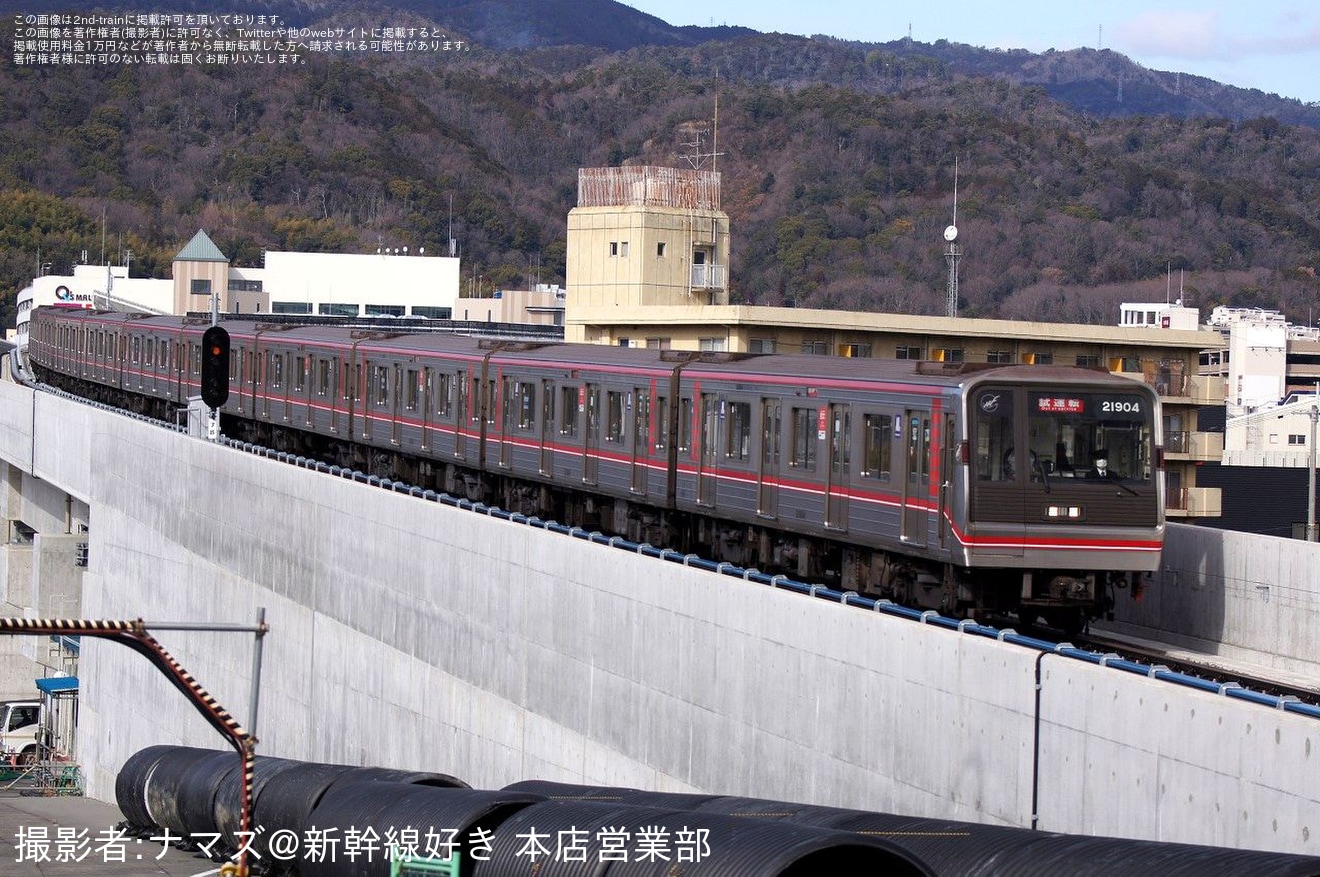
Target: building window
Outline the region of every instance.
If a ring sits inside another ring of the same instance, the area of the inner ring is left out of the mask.
[[[620,243],[619,252],[620,257],[627,258],[629,254],[629,244],[626,240]]]
[[[645,341],[645,345],[647,349],[655,349],[666,350],[671,349],[671,338],[667,337],[648,337]]]
[[[1086,355],[1077,355],[1075,362],[1076,366],[1086,368],[1094,368],[1100,366],[1100,360],[1099,356],[1093,355]]]
[[[1305,436],[1301,434],[1289,434],[1288,439],[1288,445],[1301,446],[1306,444]]]
[[[839,345],[838,355],[845,357],[855,358],[857,357],[870,358],[872,354],[872,346],[868,343],[852,343]]]
[[[919,360],[922,358],[921,353],[921,348],[917,346],[898,346],[895,350],[895,358],[901,360]]]
[[[211,279],[192,279],[190,282],[190,294],[210,295],[211,291]]]
[[[609,244],[609,254],[611,257],[615,257],[619,256],[619,243],[616,241],[611,241]]]
[[[664,258],[666,253],[666,242],[658,242],[656,255],[660,258]]]
[[[801,344],[801,353],[808,355],[828,355],[829,349],[829,345],[827,341],[821,340],[804,340]]]
[[[451,318],[452,314],[452,308],[432,306],[413,306],[411,310],[411,315],[431,319],[440,319],[447,320]]]
[[[1023,354],[1023,361],[1026,364],[1043,365],[1053,365],[1053,354],[1046,352],[1035,352],[1033,353]]]
[[[1008,350],[992,350],[987,353],[986,363],[995,364],[1011,364],[1014,360],[1012,351]]]
[[[228,280],[228,290],[231,292],[262,292],[262,280],[249,280],[231,277]]]
[[[318,305],[318,314],[332,316],[350,316],[355,317],[359,315],[359,307],[357,304],[339,303],[322,303]]]
[[[275,301],[271,303],[271,312],[275,314],[302,314],[307,315],[312,313],[312,307],[311,303],[305,302],[293,302]]]
[[[705,352],[713,352],[724,351],[726,348],[726,339],[718,337],[707,337],[699,339],[699,350]]]
[[[402,317],[405,313],[405,306],[401,305],[387,305],[367,304],[365,307],[365,314],[369,316],[389,316]]]
[[[776,340],[772,338],[753,338],[749,340],[748,350],[752,353],[772,354],[776,352]]]
[[[963,348],[937,348],[932,351],[932,360],[947,363],[961,363],[965,361],[965,356]]]

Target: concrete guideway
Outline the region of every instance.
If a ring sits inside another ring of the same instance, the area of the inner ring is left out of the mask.
[[[1320,721],[1217,696],[943,629],[838,605],[485,517],[216,447],[86,406],[0,387],[0,456],[44,482],[87,500],[95,517],[82,614],[118,618],[148,604],[167,617],[215,618],[220,606],[239,615],[266,604],[273,629],[270,698],[280,713],[263,717],[262,752],[291,758],[446,770],[488,789],[529,777],[754,796],[1025,827],[1038,800],[1041,829],[1314,854],[1320,851]],[[85,722],[89,791],[107,797],[119,765],[136,749],[167,738],[205,746],[208,729],[145,676],[141,660],[89,644]],[[195,635],[169,647],[224,702],[241,702],[246,694],[245,651]]]

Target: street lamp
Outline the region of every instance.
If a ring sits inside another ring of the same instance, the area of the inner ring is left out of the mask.
[[[1312,542],[1317,541],[1316,524],[1316,475],[1317,453],[1316,447],[1317,423],[1320,418],[1320,406],[1312,404],[1308,412],[1310,420],[1308,484],[1307,518],[1305,540]]]

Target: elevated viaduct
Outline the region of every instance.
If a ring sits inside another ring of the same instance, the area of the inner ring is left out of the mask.
[[[13,535],[0,566],[8,613],[247,623],[264,606],[269,622],[259,735],[264,755],[440,770],[484,788],[534,778],[758,796],[1012,825],[1060,831],[1320,854],[1320,720],[1004,643],[802,596],[512,523],[213,445],[141,420],[0,382],[0,455],[7,477],[3,507]],[[1269,627],[1279,661],[1300,672],[1317,649],[1316,546],[1176,527],[1162,575],[1143,602],[1125,608],[1133,622],[1182,623],[1188,636],[1252,642]],[[82,646],[79,751],[91,796],[112,799],[114,773],[130,753],[155,742],[221,746],[200,717],[138,655],[89,641]],[[169,632],[161,640],[241,720],[249,692],[250,640],[233,635]]]

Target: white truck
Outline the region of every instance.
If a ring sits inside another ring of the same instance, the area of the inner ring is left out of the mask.
[[[41,709],[41,703],[37,701],[8,701],[0,703],[0,764],[28,764],[37,760]]]

